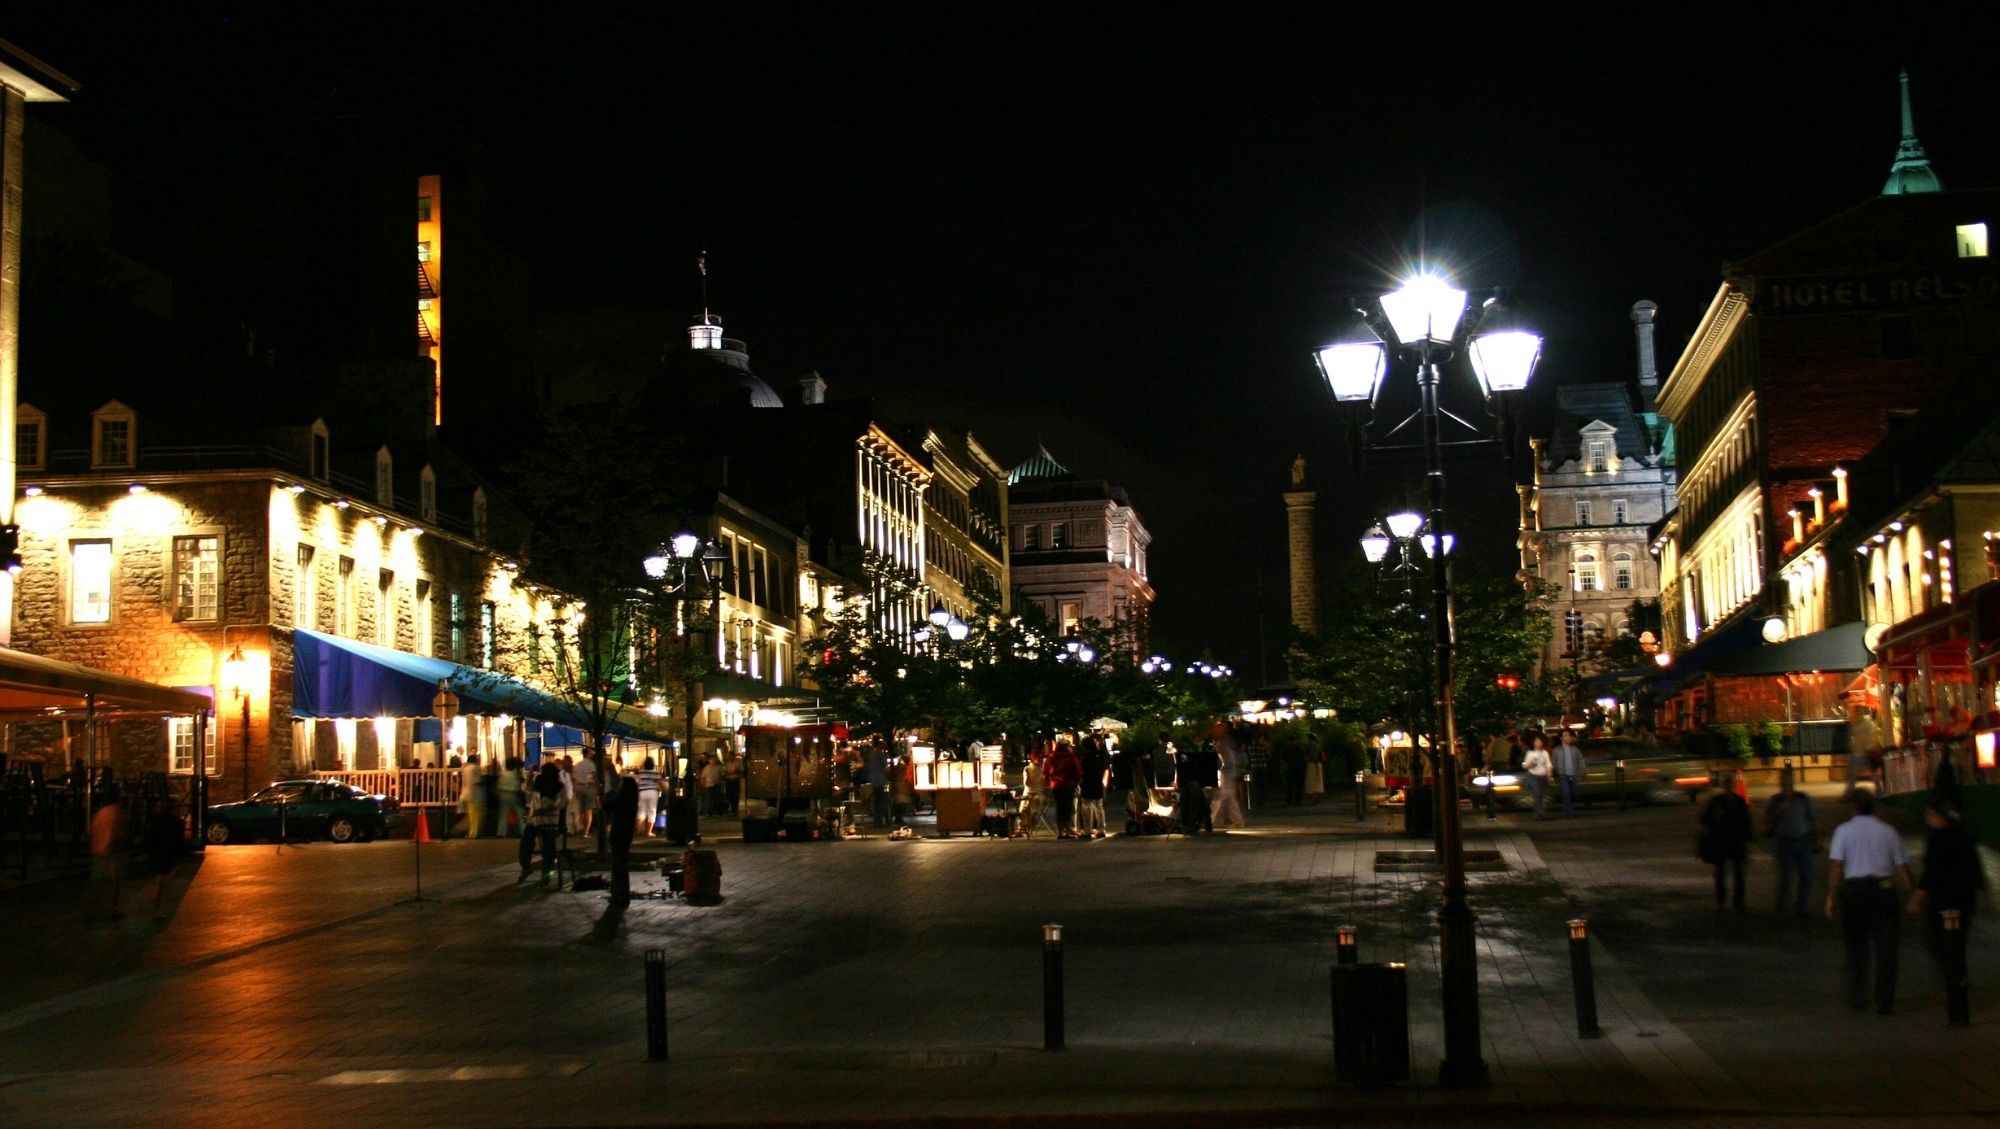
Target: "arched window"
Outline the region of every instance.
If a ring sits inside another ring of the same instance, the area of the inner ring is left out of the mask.
[[[426,521],[433,521],[437,518],[436,497],[436,477],[432,468],[427,464],[420,473],[420,518]]]
[[[1634,575],[1633,556],[1629,551],[1619,550],[1612,558],[1613,587],[1618,590],[1628,590],[1634,587]]]
[[[1576,590],[1587,592],[1600,590],[1601,585],[1598,562],[1594,551],[1585,550],[1576,554],[1573,560]]]
[[[393,505],[393,456],[386,445],[378,449],[375,462],[375,501],[384,508]]]

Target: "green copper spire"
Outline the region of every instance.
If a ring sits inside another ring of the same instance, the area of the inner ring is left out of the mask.
[[[1882,191],[1883,195],[1933,193],[1942,191],[1941,182],[1931,167],[1924,149],[1914,130],[1907,70],[1900,73],[1902,136],[1889,176]]]

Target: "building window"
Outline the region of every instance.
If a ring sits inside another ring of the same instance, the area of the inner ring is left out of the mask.
[[[542,625],[537,622],[530,622],[527,626],[527,657],[530,674],[540,674],[542,667]]]
[[[210,535],[176,537],[173,542],[174,596],[173,618],[180,621],[212,621],[219,618],[220,561],[219,537]]]
[[[317,629],[316,612],[316,578],[314,569],[315,549],[311,546],[302,544],[297,549],[294,580],[294,626],[312,630]]]
[[[378,451],[375,464],[375,500],[380,506],[389,507],[393,505],[393,456],[385,445]]]
[[[16,469],[27,470],[44,470],[46,454],[45,445],[46,421],[40,412],[25,406],[17,410],[16,437]]]
[[[454,662],[463,662],[465,655],[465,625],[462,593],[454,589],[449,594],[448,598],[450,657]]]
[[[420,517],[426,521],[435,521],[437,516],[436,505],[436,477],[432,468],[426,465],[420,475]]]
[[[487,539],[488,529],[488,519],[487,498],[482,486],[474,491],[472,499],[472,530],[474,539],[483,541]]]
[[[1628,510],[1627,501],[1623,499],[1613,499],[1612,504],[1612,520],[1614,524],[1625,524],[1628,520]]]
[[[70,545],[70,622],[78,624],[110,623],[112,610],[111,591],[113,575],[113,557],[111,540],[72,541]]]
[[[356,637],[356,602],[354,588],[354,559],[345,555],[338,557],[338,573],[336,595],[336,633],[344,637]]]
[[[1880,348],[1881,360],[1912,360],[1917,356],[1913,319],[1907,315],[1890,315],[1879,318]]]
[[[1592,524],[1591,502],[1587,500],[1579,500],[1575,503],[1576,513],[1576,525],[1581,526],[1588,526]]]
[[[1060,607],[1059,621],[1061,634],[1067,637],[1076,635],[1081,630],[1082,606],[1080,602],[1063,602]]]
[[[1066,548],[1069,542],[1068,527],[1066,523],[1055,523],[1050,526],[1050,537],[1049,544],[1051,549],[1059,549]]]
[[[418,579],[415,584],[415,594],[416,606],[414,616],[415,648],[418,654],[434,656],[434,607],[432,582],[426,579]]]
[[[1040,527],[1035,525],[1028,525],[1023,527],[1023,543],[1022,547],[1024,551],[1037,551],[1040,546]]]
[[[169,738],[172,755],[170,770],[174,775],[193,775],[195,768],[194,760],[196,719],[189,717],[176,717],[168,719]],[[213,776],[217,773],[216,752],[216,725],[211,718],[202,728],[204,751],[204,775]]]
[[[132,467],[135,463],[135,415],[129,410],[115,404],[94,414],[92,462],[94,467]]]
[[[1602,441],[1592,441],[1587,446],[1588,469],[1593,473],[1602,473],[1608,471],[1609,453],[1609,444]]]
[[[310,443],[310,474],[314,479],[324,482],[330,478],[330,435],[323,421],[316,421],[312,428]]]
[[[386,568],[378,571],[378,597],[376,607],[376,641],[380,646],[393,648],[395,639],[394,573]]]
[[[1988,256],[1988,232],[1986,223],[1959,224],[1956,228],[1957,253],[1959,258],[1982,258]]]
[[[493,602],[482,602],[480,610],[480,642],[482,667],[489,669],[494,667],[496,660],[497,630],[496,607]]]
[[[430,262],[432,257],[432,246],[430,241],[419,241],[417,245],[417,256],[419,263],[425,263]]]
[[[1575,559],[1574,572],[1577,591],[1586,592],[1597,591],[1600,587],[1599,567],[1596,558],[1590,554],[1582,554]]]
[[[1628,553],[1620,552],[1613,557],[1613,584],[1617,590],[1628,590],[1634,587],[1633,557]]]
[[[417,200],[417,222],[429,222],[432,217],[432,198],[428,196],[420,196]]]

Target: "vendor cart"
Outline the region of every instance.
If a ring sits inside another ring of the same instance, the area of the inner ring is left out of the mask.
[[[742,731],[745,739],[742,816],[744,841],[801,841],[814,838],[823,821],[821,809],[834,801],[832,756],[835,743],[832,724],[799,726],[748,726]]]

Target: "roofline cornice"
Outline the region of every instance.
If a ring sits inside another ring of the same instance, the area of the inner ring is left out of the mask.
[[[1748,294],[1726,281],[1719,289],[1674,368],[1659,389],[1656,400],[1660,413],[1676,422],[1691,402],[1705,376],[1747,315],[1749,307]]]

